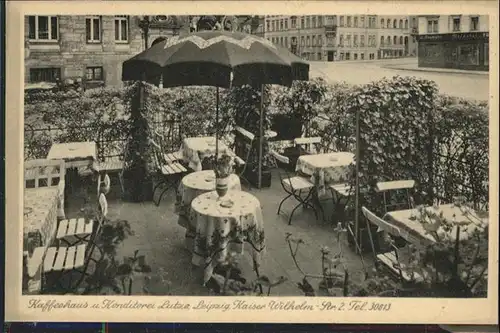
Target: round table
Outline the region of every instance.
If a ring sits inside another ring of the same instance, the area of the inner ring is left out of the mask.
[[[228,253],[233,252],[240,254],[244,252],[244,243],[249,244],[252,255],[256,262],[260,263],[260,257],[264,250],[264,229],[262,213],[260,203],[256,197],[249,193],[241,191],[231,190],[223,198],[219,198],[215,191],[202,194],[194,199],[191,205],[190,222],[195,228],[196,232],[194,242],[192,263],[197,266],[204,265],[204,284],[211,278],[214,268],[217,264],[226,260]],[[231,201],[233,206],[227,207],[222,205]]]

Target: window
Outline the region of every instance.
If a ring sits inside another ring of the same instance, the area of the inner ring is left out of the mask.
[[[306,20],[306,28],[310,28],[310,17],[307,17]]]
[[[397,27],[397,22],[396,18],[393,22],[393,28],[396,29]]]
[[[393,44],[396,45],[397,45],[397,40],[398,42],[397,37],[398,36],[393,36]]]
[[[347,47],[351,47],[351,35],[347,35],[346,40],[346,45]]]
[[[404,25],[404,29],[408,29],[408,21],[406,18]],[[413,24],[415,24],[415,18],[413,18]]]
[[[283,46],[284,45],[284,41],[283,37],[280,37],[280,45]]]
[[[360,24],[361,22],[360,27],[363,28],[365,27],[365,17],[361,17]]]
[[[366,36],[362,35],[360,37],[360,43],[361,47],[364,47],[365,45],[365,37]]]
[[[266,23],[266,27],[267,31],[270,31],[270,21],[267,21]]]
[[[380,38],[380,45],[383,46],[384,44],[384,38],[382,35]]]
[[[385,27],[390,28],[391,24],[391,20],[389,18],[387,21],[387,26]]]
[[[89,81],[102,81],[103,79],[103,68],[101,67],[87,67],[86,70],[86,80]]]
[[[485,43],[484,46],[484,56],[483,65],[485,66],[489,66],[489,43]]]
[[[364,60],[364,53],[362,53],[360,54],[361,60]]]
[[[322,16],[318,16],[317,23],[320,28],[323,24],[323,21]]]
[[[98,16],[93,16],[91,17],[87,17],[86,20],[86,39],[88,43],[99,43],[101,39],[101,18]]]
[[[412,18],[412,28],[416,28],[418,27],[416,18]],[[406,19],[405,25],[407,26],[407,21]]]
[[[284,30],[284,21],[282,20],[280,20],[280,30]]]
[[[345,60],[350,60],[350,52],[346,52],[345,56]]]
[[[286,48],[287,46],[288,48],[288,37],[285,37],[284,40]]]
[[[323,42],[322,40],[322,36],[320,35],[318,35],[318,40],[317,38],[318,42],[318,45],[321,46],[322,46]]]
[[[59,79],[61,78],[61,69],[59,68],[31,68],[30,71],[30,82],[32,83],[43,82],[55,82]]]
[[[294,29],[295,29],[297,24],[297,20],[296,17],[292,17],[291,22],[291,28]]]
[[[310,46],[310,36],[307,36],[306,39],[306,45],[309,46]]]
[[[357,60],[358,58],[358,54],[356,53],[354,53],[354,60]]]
[[[351,16],[347,16],[347,27],[351,27],[351,22],[352,24],[351,20],[352,22],[352,17]]]
[[[312,26],[314,29],[317,25],[315,24],[317,24],[316,17],[317,16],[313,16],[312,21]]]
[[[312,36],[312,45],[313,47],[316,46],[316,36]]]
[[[386,40],[386,44],[389,45],[391,45],[391,39],[389,35]]]
[[[301,38],[301,46],[305,46],[305,38],[303,35]]]
[[[400,36],[399,39],[399,44],[401,44],[402,46],[403,42],[403,36]]]
[[[120,15],[122,16],[116,16],[115,19],[115,41],[123,42],[127,42],[128,40],[128,16],[124,15]]]
[[[402,18],[399,22],[399,29],[403,29],[403,21]]]
[[[340,35],[340,37],[339,41],[340,47],[343,47],[344,45],[344,36],[342,35]]]
[[[381,27],[384,27],[385,23],[385,20],[382,18],[380,22],[381,23]]]
[[[358,27],[358,17],[354,17],[354,27]]]
[[[471,17],[471,22],[470,29],[471,31],[475,31],[479,30],[479,17],[475,16],[477,17]]]
[[[437,33],[438,31],[438,19],[428,19],[427,33]]]
[[[29,34],[29,39],[32,40],[57,41],[58,37],[58,20],[57,16],[28,16]]]
[[[317,55],[317,60],[321,60],[322,56],[320,52],[318,52]]]
[[[453,31],[458,32],[456,31],[460,31],[460,17],[454,17],[453,20]]]
[[[344,16],[340,16],[340,22],[339,24],[342,28],[344,25]]]
[[[288,30],[288,19],[285,19],[284,22],[284,26],[285,30]]]
[[[353,40],[354,47],[358,47],[358,35],[354,35]]]

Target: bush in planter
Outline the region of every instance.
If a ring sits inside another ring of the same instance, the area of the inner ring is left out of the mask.
[[[294,123],[296,121],[302,124],[302,133],[308,134],[309,127],[311,120],[315,118],[319,112],[318,104],[322,101],[327,91],[327,85],[323,78],[316,78],[309,81],[294,81],[291,88],[281,87],[275,87],[276,91],[274,95],[273,107],[278,113],[282,113],[288,115]],[[301,135],[295,136],[300,137]]]

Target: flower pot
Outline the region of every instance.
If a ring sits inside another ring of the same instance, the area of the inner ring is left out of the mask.
[[[219,196],[219,197],[223,197],[227,194],[228,188],[229,177],[224,177],[222,178],[216,178],[216,191]]]

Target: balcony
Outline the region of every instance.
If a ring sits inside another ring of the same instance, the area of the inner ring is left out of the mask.
[[[326,25],[324,26],[325,30],[325,34],[328,35],[336,35],[337,29],[337,25]]]

